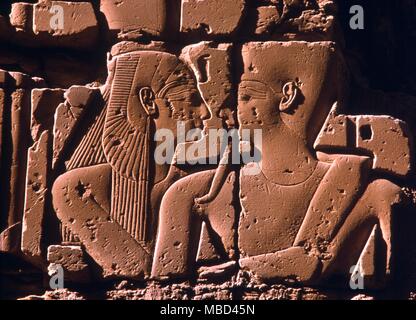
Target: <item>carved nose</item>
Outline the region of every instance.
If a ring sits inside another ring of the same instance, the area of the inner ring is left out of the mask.
[[[209,110],[205,104],[206,103],[202,103],[200,107],[200,116],[201,120],[205,120],[209,119],[211,115],[210,116],[210,112]]]

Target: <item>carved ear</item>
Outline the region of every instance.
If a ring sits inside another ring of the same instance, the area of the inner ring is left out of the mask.
[[[142,105],[144,109],[149,116],[156,114],[157,110],[156,104],[155,101],[155,95],[153,91],[150,87],[142,87],[139,91],[139,98]]]
[[[298,91],[300,90],[296,82],[290,81],[292,82],[287,82],[283,87],[282,91],[284,96],[283,97],[280,102],[279,109],[279,110],[283,112],[287,111],[292,108],[297,99],[298,96],[300,92]]]

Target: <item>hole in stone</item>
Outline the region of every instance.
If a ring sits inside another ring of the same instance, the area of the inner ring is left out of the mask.
[[[35,183],[32,185],[32,189],[34,192],[38,192],[40,189],[40,184],[39,183]]]
[[[249,71],[254,73],[258,73],[258,70],[256,66],[251,63],[248,68]]]
[[[344,189],[338,189],[338,192],[345,195],[346,193]]]
[[[372,138],[373,134],[373,133],[372,129],[370,125],[362,125],[364,126],[360,127],[360,136],[362,140],[370,140]]]

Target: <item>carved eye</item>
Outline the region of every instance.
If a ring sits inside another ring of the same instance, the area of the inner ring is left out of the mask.
[[[193,91],[190,95],[190,101],[192,102],[196,102],[196,103],[200,101],[200,97],[198,93],[194,91],[194,93]]]
[[[244,101],[247,102],[251,100],[251,96],[247,94],[240,94],[239,97],[240,101]]]

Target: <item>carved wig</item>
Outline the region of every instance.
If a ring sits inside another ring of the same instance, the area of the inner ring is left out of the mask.
[[[111,87],[111,93],[107,109],[102,140],[102,145],[105,157],[113,170],[112,204],[111,215],[118,222],[137,240],[144,243],[151,239],[151,235],[148,234],[150,217],[148,215],[150,211],[148,207],[150,184],[149,176],[150,146],[151,133],[150,128],[150,119],[142,105],[138,96],[140,89],[144,87],[150,87],[157,98],[163,98],[167,95],[175,94],[175,90],[179,85],[186,83],[192,79],[190,73],[179,59],[173,55],[163,52],[141,51],[124,54],[116,58],[114,76]]]

